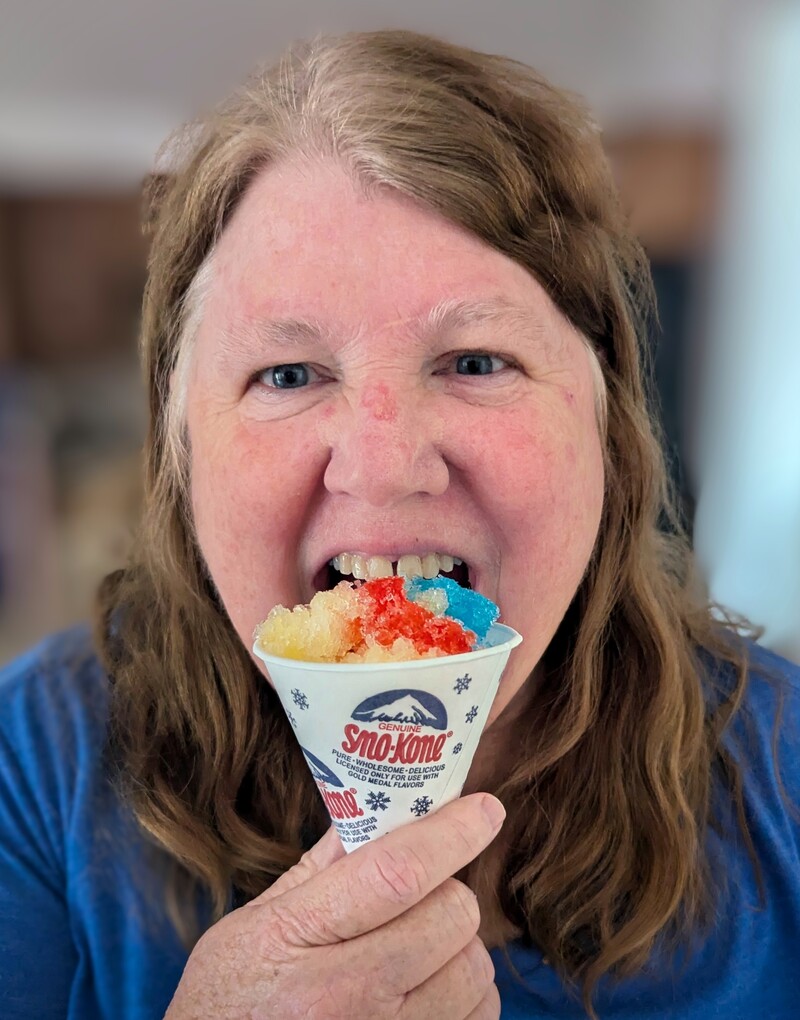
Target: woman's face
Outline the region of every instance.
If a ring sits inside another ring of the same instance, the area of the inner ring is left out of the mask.
[[[190,370],[188,404],[193,509],[200,546],[231,621],[249,649],[254,628],[274,605],[307,602],[325,579],[327,562],[342,552],[387,558],[442,552],[465,561],[473,587],[499,604],[502,620],[521,632],[525,642],[513,652],[489,721],[507,705],[543,654],[578,587],[597,535],[603,492],[603,471],[590,357],[581,339],[526,270],[473,236],[391,189],[366,198],[336,166],[295,163],[268,169],[252,183],[221,238]]]

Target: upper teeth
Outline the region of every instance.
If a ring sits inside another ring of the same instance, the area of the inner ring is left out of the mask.
[[[395,571],[393,562],[384,556],[366,556],[344,552],[337,555],[330,561],[333,568],[343,575],[350,575],[358,579],[370,579],[394,575]],[[419,576],[427,579],[436,577],[440,572],[450,572],[455,565],[460,565],[463,561],[448,554],[429,553],[422,556],[411,554],[402,555],[396,562],[396,572],[398,576],[412,577]]]

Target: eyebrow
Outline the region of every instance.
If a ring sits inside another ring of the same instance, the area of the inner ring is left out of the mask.
[[[467,301],[456,299],[447,299],[439,303],[425,315],[417,319],[413,328],[424,336],[452,331],[476,325],[488,324],[498,324],[541,333],[545,332],[545,324],[542,317],[532,309],[512,303],[503,298],[495,298],[482,301]]]
[[[514,304],[501,297],[480,301],[468,301],[460,299],[445,299],[423,314],[412,319],[406,326],[417,339],[427,340],[435,336],[482,324],[502,325],[506,328],[514,328],[542,338],[547,332],[543,317],[530,308]],[[333,343],[337,338],[341,340],[343,332],[315,319],[289,318],[245,318],[235,321],[221,331],[220,340],[222,348],[241,349],[242,345],[251,346],[267,344],[285,348],[299,347],[321,342]]]

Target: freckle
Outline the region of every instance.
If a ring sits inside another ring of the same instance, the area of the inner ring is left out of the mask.
[[[574,405],[575,401],[575,397],[573,391],[564,391],[564,397],[566,402],[570,405]]]
[[[397,416],[397,410],[396,403],[385,383],[378,383],[372,391],[365,394],[362,399],[362,406],[371,413],[376,420],[383,421],[394,421]]]

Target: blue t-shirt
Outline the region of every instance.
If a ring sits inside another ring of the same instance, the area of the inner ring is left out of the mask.
[[[79,629],[47,640],[0,673],[0,1016],[6,1020],[113,1020],[156,1020],[163,1017],[187,958],[157,896],[152,896],[155,854],[112,789],[103,758],[108,704],[107,679],[92,650],[87,630]],[[749,755],[744,781],[751,831],[763,870],[767,904],[761,909],[756,881],[744,845],[712,836],[711,852],[728,878],[710,937],[689,958],[660,962],[649,973],[618,983],[602,980],[595,1001],[600,1020],[670,1017],[682,1020],[753,1018],[776,1020],[800,1017],[800,826],[782,796],[772,763],[772,732],[777,700],[775,687],[758,678],[763,667],[783,676],[785,695],[778,749],[785,788],[796,805],[800,800],[800,669],[753,645],[754,670],[746,702],[753,732],[742,729]],[[493,953],[504,1018],[583,1018],[583,1010],[536,951],[512,944],[509,954],[524,983],[513,976],[500,950]]]

